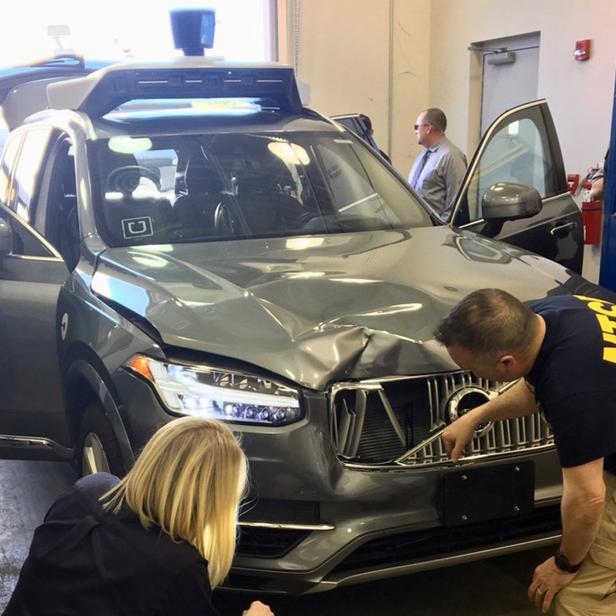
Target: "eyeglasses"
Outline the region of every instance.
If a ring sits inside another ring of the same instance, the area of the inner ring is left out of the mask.
[[[421,124],[415,124],[414,127],[415,132],[421,126],[431,126],[431,125],[427,123],[423,123]]]

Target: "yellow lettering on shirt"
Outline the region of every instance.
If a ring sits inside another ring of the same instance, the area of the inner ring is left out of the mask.
[[[597,314],[596,316],[601,328],[604,333],[613,334],[616,329],[616,321],[612,321],[606,315],[602,314]]]
[[[609,342],[616,345],[616,335],[613,334],[603,333],[603,340],[607,342]]]
[[[616,305],[606,301],[579,295],[574,296],[587,303],[589,309],[594,312],[602,332],[603,340],[613,346],[606,346],[603,350],[603,360],[612,363],[616,363],[616,320],[611,320],[610,317],[616,318]]]
[[[605,347],[603,351],[603,360],[612,363],[616,363],[616,347]]]
[[[595,312],[604,315],[616,317],[616,305],[611,305],[609,309],[603,307],[603,302],[592,302],[588,304],[589,308]]]

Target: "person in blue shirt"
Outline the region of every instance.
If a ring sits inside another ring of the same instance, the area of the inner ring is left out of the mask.
[[[499,382],[516,382],[508,391],[463,415],[445,429],[442,436],[444,446],[453,461],[458,461],[479,426],[487,422],[525,416],[539,411],[551,425],[563,475],[563,491],[561,504],[562,534],[560,546],[554,555],[536,567],[528,592],[530,600],[545,613],[554,605],[554,616],[616,615],[616,304],[599,298],[576,295],[554,295],[526,305],[500,289],[483,289],[467,295],[440,324],[434,337],[444,345],[455,363],[479,377]],[[600,290],[606,296],[613,297],[608,290]]]
[[[467,162],[464,153],[446,137],[447,120],[443,110],[436,108],[429,108],[420,113],[414,126],[418,144],[425,146],[414,162],[409,175],[409,184],[443,219],[447,217],[452,208],[466,171]]]
[[[244,454],[230,429],[222,423],[195,417],[185,417],[171,421],[158,430],[146,446],[129,473],[122,480],[108,473],[97,473],[80,479],[71,491],[53,504],[41,526],[36,529],[29,553],[4,616],[217,616],[211,601],[211,590],[222,583],[230,569],[235,548],[239,502],[246,485],[247,462]],[[255,600],[243,616],[274,616],[269,607]]]

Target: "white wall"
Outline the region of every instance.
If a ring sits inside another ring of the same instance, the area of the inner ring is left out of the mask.
[[[517,0],[514,4],[507,0],[432,0],[431,39],[431,103],[445,108],[450,119],[450,137],[464,144],[472,143],[474,135],[469,134],[469,95],[471,55],[467,48],[471,42],[517,35],[533,31],[541,32],[538,89],[538,95],[548,100],[559,135],[567,172],[583,172],[594,163],[602,159],[608,143],[616,65],[616,2],[612,0],[589,0],[582,2],[571,0]],[[592,38],[592,58],[586,62],[575,62],[573,54],[576,39]]]
[[[517,35],[533,31],[541,32],[539,66],[538,95],[548,101],[560,140],[567,172],[585,174],[589,168],[602,160],[609,141],[616,66],[616,2],[612,0],[589,0],[582,2],[571,0],[517,0],[514,4],[507,0],[432,0],[431,29],[430,104],[444,108],[449,118],[448,136],[472,151],[476,143],[478,102],[474,86],[479,78],[479,72],[467,47],[472,42]],[[598,280],[600,253],[598,248],[585,247],[584,275],[594,281]],[[574,61],[575,40],[592,38],[591,59],[585,62]]]
[[[362,112],[372,116],[379,145],[391,153],[394,165],[405,175],[419,149],[411,127],[419,111],[429,106],[443,107],[448,117],[448,136],[469,154],[473,152],[479,136],[480,82],[482,72],[476,55],[467,50],[471,43],[539,31],[541,36],[539,62],[538,95],[548,100],[560,139],[567,172],[585,174],[589,167],[601,161],[608,145],[616,62],[616,0],[517,0],[514,4],[509,0],[277,0],[288,11],[299,6],[299,21],[288,23],[289,38],[280,46],[290,64],[297,56],[299,78],[310,85],[310,106],[328,115],[350,112]],[[593,281],[598,279],[600,250],[586,247],[584,274]],[[588,62],[576,62],[573,53],[576,39],[592,38],[592,56]],[[299,31],[299,54],[293,55],[293,24]]]
[[[411,127],[418,113],[428,105],[429,90],[430,18],[430,0],[287,0],[279,2],[279,18],[286,21],[289,37],[280,44],[281,61],[296,64],[298,78],[309,85],[309,106],[326,115],[364,112],[372,118],[376,140],[382,148],[390,153],[394,164],[403,174],[407,173],[418,150]]]
[[[299,6],[298,78],[310,85],[310,106],[329,115],[350,112],[363,112],[373,117],[377,138],[385,149],[390,146],[396,166],[403,171],[418,151],[411,128],[418,111],[430,105],[443,107],[449,118],[449,136],[470,154],[477,142],[476,94],[470,85],[480,78],[468,46],[473,42],[539,31],[541,36],[538,94],[549,102],[560,138],[567,171],[585,173],[588,167],[601,161],[608,143],[616,62],[616,0],[518,0],[514,5],[508,0],[277,0],[282,21]],[[592,38],[592,56],[589,62],[576,62],[573,56],[575,39]],[[281,43],[281,60],[293,63],[293,22],[289,16],[290,46],[285,39]],[[390,54],[393,58],[391,146],[388,142]],[[390,9],[393,13],[393,40],[390,34]]]

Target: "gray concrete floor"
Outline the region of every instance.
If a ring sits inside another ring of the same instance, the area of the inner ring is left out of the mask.
[[[216,592],[216,603],[222,616],[239,616],[253,598],[260,598],[272,606],[277,616],[486,616],[529,616],[538,614],[527,601],[526,589],[534,567],[550,555],[552,549],[542,549],[374,583],[350,587],[322,594],[302,597],[282,598],[255,597]],[[4,608],[16,581],[21,564],[26,556],[33,531],[40,522],[52,501],[72,484],[76,476],[69,464],[36,462],[0,461],[0,596],[0,612]]]

